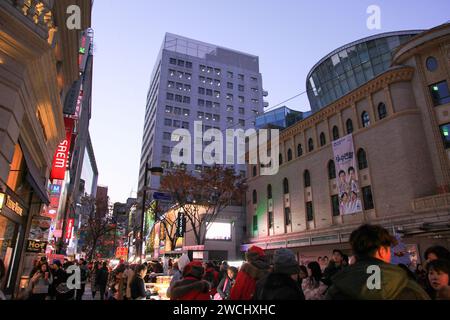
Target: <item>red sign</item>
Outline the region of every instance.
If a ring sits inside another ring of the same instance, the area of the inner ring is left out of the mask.
[[[44,207],[43,213],[40,215],[54,219],[55,219],[57,215],[57,211],[59,206],[60,195],[63,181],[61,180],[55,180],[53,184],[51,185],[50,190],[50,203],[49,205]]]
[[[70,219],[68,219],[66,230],[66,239],[71,239],[72,237],[72,232],[74,225],[74,219],[72,218]]]
[[[116,250],[116,258],[127,257],[128,253],[128,248],[126,247],[118,247]]]
[[[64,118],[65,127],[66,131],[66,137],[58,146],[56,151],[54,155],[52,168],[50,176],[50,179],[64,180],[65,176],[65,173],[68,161],[68,155],[70,148],[72,132],[73,130],[74,120],[69,118]]]

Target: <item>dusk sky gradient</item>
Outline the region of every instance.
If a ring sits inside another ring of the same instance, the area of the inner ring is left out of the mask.
[[[346,1],[300,0],[227,0],[220,1],[180,0],[162,1],[136,0],[130,1],[108,0],[95,0],[93,9],[92,24],[94,31],[94,78],[90,130],[99,173],[99,184],[108,186],[111,202],[124,202],[131,195],[136,195],[141,152],[146,97],[151,75],[165,32],[169,32],[259,56],[260,68],[263,79],[263,86],[270,94],[265,99],[271,107],[305,90],[306,75],[315,63],[331,51],[350,42],[375,34],[393,31],[431,28],[450,20],[450,0],[433,1],[357,0]],[[378,5],[381,9],[381,30],[369,30],[365,24],[369,15],[365,12],[370,5]],[[305,94],[285,104],[291,108],[304,111],[309,110],[309,103]]]

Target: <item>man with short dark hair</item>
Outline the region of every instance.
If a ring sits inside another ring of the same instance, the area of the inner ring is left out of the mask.
[[[333,252],[332,259],[326,267],[324,271],[323,278],[323,282],[329,287],[332,283],[332,277],[340,271],[345,267],[344,263],[344,255],[342,251],[338,249],[334,249]]]
[[[332,279],[333,284],[327,291],[327,299],[332,300],[342,300],[346,299],[363,300],[429,300],[429,297],[419,284],[414,281],[409,279],[405,271],[397,266],[390,264],[391,254],[391,246],[395,244],[396,240],[387,230],[380,226],[366,224],[353,231],[350,237],[350,242],[353,252],[357,259],[356,263],[336,274]],[[379,279],[379,286],[377,283]]]

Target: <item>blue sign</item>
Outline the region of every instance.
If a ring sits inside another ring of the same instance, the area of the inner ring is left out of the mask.
[[[154,200],[171,201],[172,199],[171,195],[168,193],[158,192],[154,192],[153,194],[153,198]]]

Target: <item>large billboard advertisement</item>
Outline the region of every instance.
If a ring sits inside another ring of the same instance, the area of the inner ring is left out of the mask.
[[[59,144],[55,152],[50,177],[51,180],[56,179],[60,180],[64,180],[68,161],[68,156],[70,148],[73,129],[74,124],[74,120],[66,117],[65,116],[64,120],[66,132],[66,136],[64,140]]]
[[[336,177],[339,194],[339,209],[341,215],[357,213],[362,211],[361,195],[359,185],[353,141],[353,136],[350,134],[340,139],[333,141],[333,148],[335,167],[337,175]]]

